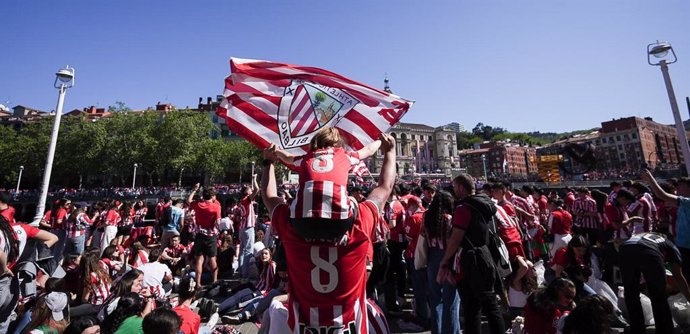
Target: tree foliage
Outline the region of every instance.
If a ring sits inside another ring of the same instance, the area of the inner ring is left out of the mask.
[[[122,103],[115,107],[111,116],[94,121],[79,116],[63,117],[52,170],[51,187],[66,187],[111,185],[120,186],[131,185],[134,164],[138,164],[137,175],[144,175],[145,185],[161,185],[176,184],[183,167],[187,176],[192,176],[198,181],[224,182],[235,179],[242,169],[250,168],[252,161],[260,161],[261,152],[246,141],[233,141],[222,138],[214,139],[209,135],[216,129],[208,114],[185,110],[176,110],[164,113],[155,111],[133,112]],[[0,150],[5,158],[0,163],[0,188],[15,188],[20,165],[24,167],[21,188],[37,188],[42,178],[53,120],[50,118],[29,124],[17,131],[10,127],[0,127]]]

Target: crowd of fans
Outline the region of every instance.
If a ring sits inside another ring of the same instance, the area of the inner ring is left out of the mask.
[[[301,199],[303,187],[277,186],[273,169],[275,153],[265,153],[261,178],[254,174],[250,185],[195,186],[184,199],[164,196],[150,209],[143,201],[105,200],[129,189],[66,190],[36,227],[16,221],[9,192],[0,194],[0,333],[219,333],[238,332],[232,325],[253,321],[263,333],[389,333],[391,320],[400,329],[441,333],[482,333],[481,316],[487,317],[489,333],[588,333],[611,333],[613,328],[630,328],[632,333],[643,333],[652,322],[659,333],[672,333],[674,325],[690,327],[690,315],[678,310],[690,297],[687,278],[690,272],[690,180],[683,178],[658,184],[649,172],[642,172],[641,182],[612,182],[610,193],[580,188],[548,193],[528,185],[514,190],[511,183],[492,179],[480,183],[464,173],[450,181],[395,182],[395,141],[385,136],[381,148],[385,154],[380,180],[348,187],[352,216],[345,216],[346,231],[333,240],[323,235],[303,238],[299,227],[306,223],[294,220],[295,208],[322,197]],[[85,192],[105,199],[86,206],[74,202]],[[216,193],[233,194],[221,203]],[[158,189],[157,195],[175,188]]]

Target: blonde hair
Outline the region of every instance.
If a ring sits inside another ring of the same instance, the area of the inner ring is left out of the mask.
[[[336,127],[324,127],[313,137],[310,143],[311,150],[332,147],[343,147],[344,141]]]

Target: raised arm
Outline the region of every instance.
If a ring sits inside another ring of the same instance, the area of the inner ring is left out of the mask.
[[[198,182],[194,187],[192,191],[189,195],[187,199],[187,203],[192,203],[193,200],[196,193],[199,189],[200,188],[200,184]]]
[[[268,150],[273,153],[276,157],[278,159],[279,159],[285,163],[290,165],[294,164],[294,159],[299,156],[297,156],[286,151],[281,149],[278,149],[275,145],[274,143],[265,150]]]
[[[380,140],[381,146],[384,152],[384,158],[378,182],[378,186],[372,190],[368,198],[370,200],[376,204],[378,208],[382,208],[387,200],[394,186],[396,175],[396,170],[395,139],[391,136],[387,134],[381,134]]]
[[[665,192],[659,185],[649,170],[645,170],[641,173],[640,177],[643,181],[650,185],[654,194],[660,199],[664,201],[667,205],[674,206],[678,206],[678,198],[676,195]]]
[[[260,190],[260,189],[257,182],[257,174],[253,174],[252,177],[252,193],[250,196],[250,197],[253,201],[254,199]]]
[[[376,153],[381,146],[382,145],[382,141],[381,140],[377,140],[367,145],[361,149],[357,151],[360,160],[362,160],[372,156]]]
[[[275,207],[284,202],[282,200],[277,194],[277,187],[273,162],[277,158],[275,152],[271,151],[269,146],[264,152],[264,158],[262,175],[260,192],[265,206],[266,206],[267,210],[271,216]]]

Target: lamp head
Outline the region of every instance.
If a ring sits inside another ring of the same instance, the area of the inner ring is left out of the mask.
[[[137,163],[134,163],[133,165],[136,169],[139,165]]]
[[[658,41],[655,43],[649,44],[647,48],[648,62],[651,65],[659,65],[662,61],[668,64],[676,62],[677,60],[675,53],[672,46],[669,42],[665,41]],[[658,59],[660,60],[653,64],[651,57]],[[669,54],[670,51],[671,57]]]
[[[24,166],[22,165],[18,167],[20,168],[18,169],[23,170],[24,168]]]
[[[75,73],[74,68],[71,68],[68,66],[65,67],[67,68],[58,70],[56,74],[56,79],[54,85],[57,88],[63,88],[61,87],[69,88],[73,87],[74,83],[74,79]]]

